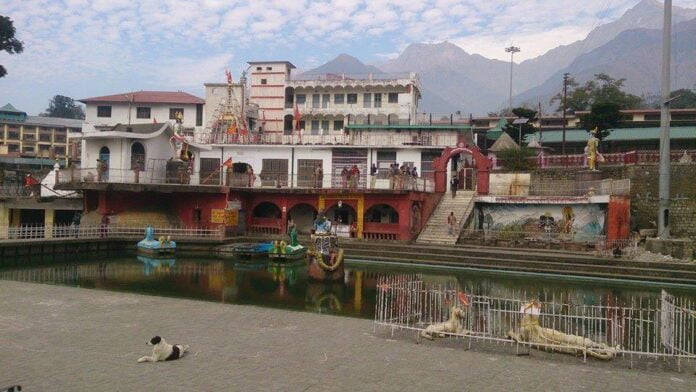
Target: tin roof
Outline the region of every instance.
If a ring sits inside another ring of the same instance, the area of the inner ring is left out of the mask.
[[[205,100],[188,93],[181,91],[137,91],[118,94],[81,99],[78,101],[85,103],[96,103],[100,102],[119,103],[154,103],[177,104],[204,104]]]

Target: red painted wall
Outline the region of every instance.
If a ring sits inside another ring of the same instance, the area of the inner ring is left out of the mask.
[[[606,230],[608,240],[625,239],[629,237],[630,231],[630,197],[626,196],[611,196],[608,206]]]

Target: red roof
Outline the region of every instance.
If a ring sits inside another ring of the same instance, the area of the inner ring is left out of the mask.
[[[79,101],[84,103],[101,102],[121,102],[126,103],[130,102],[137,103],[153,103],[176,104],[204,104],[205,100],[188,93],[180,91],[137,91],[135,92],[131,92],[119,94],[81,99]]]

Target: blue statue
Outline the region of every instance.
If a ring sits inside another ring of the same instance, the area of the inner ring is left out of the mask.
[[[154,236],[154,228],[148,226],[145,230],[145,238],[137,243],[138,250],[145,253],[161,255],[162,254],[173,254],[176,248],[176,244],[169,236],[165,237],[163,236],[156,240]]]
[[[331,232],[331,222],[328,220],[326,218],[323,214],[320,214],[314,223],[314,228],[315,234],[327,234]]]

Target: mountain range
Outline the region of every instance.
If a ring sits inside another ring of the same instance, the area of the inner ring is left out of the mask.
[[[625,78],[626,91],[639,95],[649,95],[659,93],[660,82],[661,36],[663,4],[655,0],[643,0],[615,21],[596,27],[582,40],[555,48],[540,56],[514,65],[513,105],[525,104],[534,107],[540,102],[545,113],[549,111],[549,98],[561,90],[563,73],[568,72],[579,84],[591,79],[596,73],[605,73],[615,78]],[[368,65],[349,55],[343,54],[321,66],[305,72],[305,74],[334,73],[418,72],[422,83],[422,100],[419,107],[423,111],[445,114],[458,111],[480,115],[499,110],[508,104],[510,63],[468,53],[458,46],[449,42],[437,43],[414,43],[405,48],[399,56],[382,64]],[[672,89],[696,87],[696,9],[673,7],[673,38]]]

